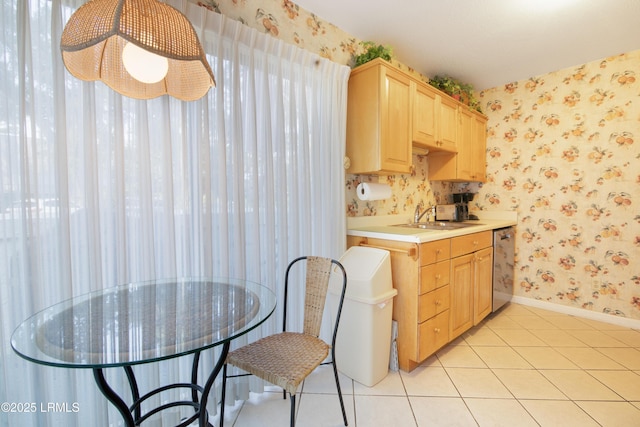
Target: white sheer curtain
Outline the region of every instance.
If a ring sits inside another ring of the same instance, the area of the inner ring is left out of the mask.
[[[199,102],[183,103],[166,97],[143,102],[122,97],[101,84],[77,81],[64,70],[58,47],[63,24],[83,1],[37,0],[4,0],[1,7],[0,71],[0,402],[35,402],[38,406],[36,413],[0,413],[0,425],[40,426],[49,425],[119,425],[119,415],[101,397],[89,371],[39,366],[19,358],[9,346],[12,330],[31,314],[61,300],[93,290],[139,280],[184,276],[230,276],[259,281],[275,290],[281,302],[282,275],[288,261],[303,253],[339,257],[345,249],[344,152],[348,68],[288,45],[186,1],[168,2],[186,13],[201,34],[218,86]],[[143,388],[188,377],[189,360],[135,367]],[[79,413],[48,413],[40,410],[40,403],[79,403]],[[279,310],[262,329],[247,339],[277,330],[282,318]],[[124,376],[119,371],[108,375],[124,391]],[[203,363],[203,372],[211,367],[212,354]]]

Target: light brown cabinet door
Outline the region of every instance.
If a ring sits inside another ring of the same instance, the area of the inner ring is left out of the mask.
[[[386,69],[382,75],[383,95],[381,105],[381,133],[380,150],[381,166],[383,170],[405,173],[410,172],[412,161],[412,151],[410,133],[410,81],[407,76],[392,69]]]
[[[466,110],[460,110],[461,130],[461,134],[460,147],[457,156],[457,179],[466,180],[473,180],[474,171],[473,171],[475,162],[474,157],[474,123],[474,119],[470,111]]]
[[[413,144],[419,147],[431,149],[438,147],[438,127],[436,110],[438,107],[440,97],[435,90],[431,90],[425,86],[412,82],[412,107],[413,111],[412,134]]]
[[[475,253],[474,266],[475,273],[474,320],[474,325],[479,324],[485,317],[491,313],[492,307],[492,291],[493,247],[489,247]]]
[[[409,173],[412,165],[410,84],[409,77],[380,58],[352,70],[349,82],[347,112],[346,154],[351,163],[346,172],[356,174],[376,174]]]
[[[458,136],[458,122],[457,111],[458,107],[455,101],[443,95],[437,90],[429,85],[412,82],[411,86],[412,104],[412,140],[414,146],[427,149],[431,152],[456,152]]]
[[[440,96],[439,121],[440,128],[439,131],[439,140],[443,148],[447,151],[456,151],[459,139],[458,134],[459,130],[458,105],[454,100],[445,96]]]
[[[471,176],[473,181],[482,182],[486,182],[486,126],[487,120],[484,116],[474,113],[472,133],[472,139],[473,143],[471,147],[472,155],[472,161]]]
[[[451,259],[451,265],[450,288],[451,292],[450,303],[450,334],[449,338],[452,340],[473,326],[474,306],[474,253]]]

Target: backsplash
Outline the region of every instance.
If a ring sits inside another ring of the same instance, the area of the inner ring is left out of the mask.
[[[428,166],[426,156],[413,154],[413,160],[414,172],[409,175],[393,175],[385,176],[355,175],[347,174],[346,183],[347,217],[363,216],[413,214],[417,206],[421,204],[421,210],[435,204],[452,203],[452,194],[457,192],[458,184],[443,182],[428,182]],[[389,200],[363,201],[357,198],[356,188],[360,182],[369,182],[384,183],[391,186],[393,194]]]

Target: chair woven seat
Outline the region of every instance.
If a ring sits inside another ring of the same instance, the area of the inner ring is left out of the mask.
[[[229,353],[226,360],[229,363],[284,389],[294,395],[300,383],[328,356],[330,346],[320,339],[303,333],[285,332],[263,338]]]

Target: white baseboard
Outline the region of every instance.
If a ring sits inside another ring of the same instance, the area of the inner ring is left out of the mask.
[[[562,305],[534,299],[517,296],[512,296],[511,301],[518,304],[539,308],[551,311],[602,322],[613,324],[638,330],[640,330],[640,320],[611,315]]]

